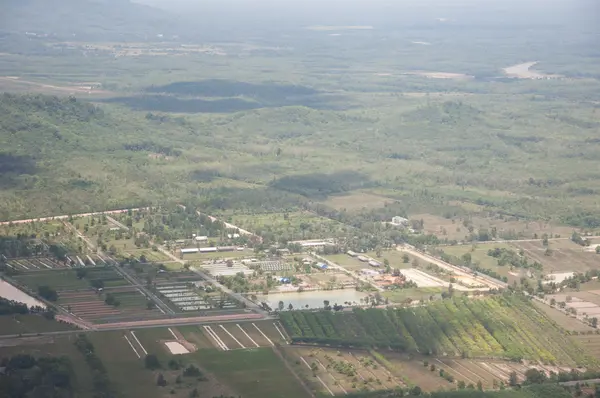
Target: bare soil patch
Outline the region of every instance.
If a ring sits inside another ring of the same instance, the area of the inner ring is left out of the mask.
[[[535,66],[540,61],[533,61],[531,62],[527,62],[507,67],[503,69],[504,73],[509,77],[524,79],[542,79],[559,78],[563,76],[557,75],[544,74],[530,69]]]
[[[474,76],[459,73],[443,72],[438,72],[416,71],[412,71],[410,72],[405,72],[401,74],[406,75],[413,75],[425,77],[435,79],[444,79],[465,80],[472,79]]]
[[[114,95],[114,93],[109,91],[100,89],[88,83],[80,83],[74,82],[70,85],[65,85],[49,84],[21,79],[22,78],[11,76],[0,76],[0,90],[10,92],[30,92],[41,93],[51,95],[83,95],[91,97],[108,97]]]

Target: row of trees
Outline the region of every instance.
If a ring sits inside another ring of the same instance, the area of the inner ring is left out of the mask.
[[[356,308],[351,312],[333,313],[329,311],[308,312],[304,311],[284,312],[280,314],[281,320],[293,341],[300,343],[315,343],[342,346],[391,348],[397,350],[431,355],[461,353],[463,357],[503,357],[517,361],[526,358],[538,360],[546,363],[576,361],[583,361],[586,355],[578,346],[566,347],[561,351],[553,348],[560,340],[560,332],[550,320],[534,310],[527,299],[518,295],[506,294],[484,299],[473,300],[463,296],[440,301],[424,306],[407,308],[367,309]]]

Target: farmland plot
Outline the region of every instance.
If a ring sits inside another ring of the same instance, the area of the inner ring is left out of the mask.
[[[282,332],[282,327],[271,321],[260,321],[256,322],[228,323],[197,326],[187,326],[178,328],[186,339],[200,348],[216,348],[224,351],[228,351],[240,349],[254,349],[260,347],[272,347],[276,344],[286,344],[286,342],[277,330],[278,327]]]
[[[135,288],[131,287],[126,287],[107,290],[102,294],[91,289],[81,291],[63,292],[59,293],[59,299],[58,304],[75,315],[94,323],[106,323],[117,322],[125,320],[141,319],[154,319],[163,317],[162,312],[155,308],[147,309],[147,298]],[[119,301],[119,305],[115,306],[107,304],[105,301],[107,294],[111,294]]]
[[[447,356],[488,357],[504,358],[516,360],[531,359],[550,364],[558,363],[568,365],[589,363],[591,359],[577,344],[570,344],[557,325],[540,310],[530,304],[527,300],[513,296],[496,296],[491,298],[473,300],[463,297],[440,301],[426,306],[403,309],[354,309],[352,313],[312,312],[293,311],[281,313],[281,321],[294,343],[314,343],[345,347],[376,347],[404,352]]]

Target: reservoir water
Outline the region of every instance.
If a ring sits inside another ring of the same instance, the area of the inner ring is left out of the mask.
[[[0,296],[9,300],[15,301],[26,304],[29,307],[35,306],[39,306],[44,308],[48,307],[44,303],[38,300],[3,280],[0,279]]]

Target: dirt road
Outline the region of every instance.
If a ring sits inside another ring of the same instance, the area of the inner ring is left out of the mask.
[[[67,219],[70,217],[83,217],[99,215],[106,214],[119,214],[127,212],[131,210],[133,211],[145,210],[149,208],[134,208],[130,209],[114,210],[98,212],[85,213],[70,215],[63,215],[47,217],[40,218],[19,220],[9,221],[0,222],[0,225],[17,224],[29,223],[34,222],[44,222],[48,221],[57,220]]]

